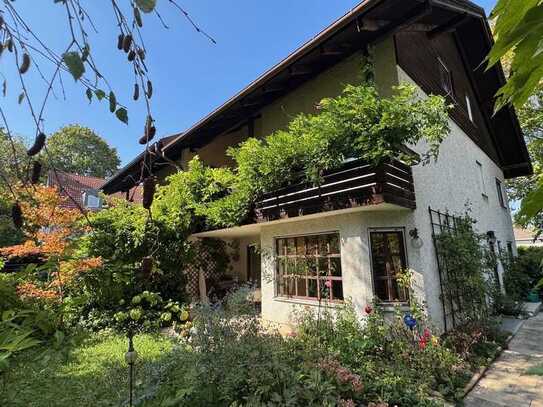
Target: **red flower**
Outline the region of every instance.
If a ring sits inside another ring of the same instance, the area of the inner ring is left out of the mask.
[[[424,350],[427,344],[427,342],[424,338],[420,338],[419,341],[419,348],[420,350]]]
[[[366,305],[364,310],[366,314],[370,314],[374,311],[373,310],[372,306],[368,304],[369,305]]]

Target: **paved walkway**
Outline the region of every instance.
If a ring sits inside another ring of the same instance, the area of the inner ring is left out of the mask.
[[[500,356],[492,365],[485,375],[465,399],[465,407],[543,407],[543,376],[527,375],[526,370],[534,366],[543,365],[543,312],[527,320],[509,344],[509,349],[503,352]]]

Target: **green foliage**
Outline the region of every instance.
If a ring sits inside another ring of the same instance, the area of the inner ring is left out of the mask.
[[[324,171],[336,168],[349,158],[359,158],[374,164],[398,157],[414,164],[414,157],[404,152],[403,146],[425,140],[429,149],[421,155],[424,162],[437,157],[439,145],[449,132],[447,109],[443,98],[434,96],[424,99],[418,99],[414,86],[402,85],[395,88],[395,94],[389,98],[381,98],[372,85],[348,85],[340,96],[321,100],[317,114],[300,114],[293,119],[285,130],[280,130],[262,139],[250,138],[236,147],[231,147],[227,153],[236,163],[232,170],[225,168],[216,169],[205,166],[197,157],[192,160],[187,171],[168,177],[169,184],[159,189],[154,211],[156,218],[165,218],[166,222],[186,227],[192,214],[209,228],[236,226],[243,222],[248,214],[252,204],[261,194],[279,187],[298,178],[301,172],[306,180],[318,184]]]
[[[89,128],[76,125],[70,125],[62,128],[50,136],[47,143],[51,164],[58,170],[74,173],[81,175],[92,176],[103,178],[113,175],[118,169],[120,162],[116,149],[109,146],[106,141]]]
[[[520,2],[513,0],[499,0],[492,13],[491,18],[496,20],[494,30],[496,39],[493,47],[487,58],[489,67],[495,65],[508,51],[513,50],[514,55],[511,65],[511,74],[506,85],[502,87],[498,93],[499,98],[495,109],[498,110],[506,104],[511,103],[518,107],[522,106],[534,92],[543,77],[543,54],[541,50],[540,40],[543,33],[543,6],[539,0],[524,0]]]
[[[295,340],[301,344],[304,353],[316,353],[322,357],[328,355],[337,359],[341,365],[349,369],[360,376],[364,384],[364,389],[358,400],[367,402],[374,401],[387,402],[391,405],[430,406],[438,404],[430,399],[429,395],[432,389],[440,392],[448,398],[454,398],[466,379],[467,363],[441,344],[438,338],[432,334],[427,321],[422,317],[416,319],[417,325],[413,330],[409,329],[403,321],[404,313],[398,311],[395,316],[385,316],[377,306],[363,319],[349,305],[337,311],[334,317],[330,312],[305,312],[300,316],[298,333]]]
[[[68,52],[63,54],[62,58],[68,69],[71,74],[76,81],[82,77],[85,72],[85,67],[81,57],[78,52],[74,51]]]
[[[150,223],[147,212],[143,207],[118,200],[111,207],[91,215],[93,230],[79,239],[76,255],[81,258],[98,257],[102,258],[102,266],[80,274],[72,285],[67,303],[70,308],[73,323],[92,329],[99,329],[110,326],[121,326],[119,318],[115,319],[115,313],[127,311],[125,304],[130,304],[134,296],[147,292],[160,294],[161,307],[166,305],[168,301],[163,303],[162,299],[182,302],[185,297],[183,266],[191,254],[190,245],[186,242],[187,232],[159,220]],[[144,274],[140,271],[143,258],[153,252],[153,264],[150,274]],[[153,320],[145,328],[157,327],[161,315],[161,308],[153,307],[153,314],[144,320]],[[154,317],[159,317],[155,322]]]
[[[492,312],[486,299],[499,291],[498,284],[494,277],[494,269],[497,260],[486,242],[486,235],[477,233],[473,226],[475,222],[467,212],[463,217],[456,219],[456,230],[444,231],[436,238],[438,255],[443,274],[442,280],[443,288],[443,300],[449,309],[454,303],[456,324],[476,322],[485,323],[490,317]]]
[[[508,183],[515,199],[522,199],[521,208],[516,217],[516,221],[522,226],[535,228],[539,235],[543,229],[543,182],[541,170],[543,140],[541,139],[542,111],[541,107],[543,68],[543,57],[540,40],[543,34],[543,4],[538,0],[527,0],[520,2],[513,0],[499,0],[492,13],[491,18],[495,19],[495,30],[496,41],[488,57],[489,66],[493,65],[501,59],[505,59],[509,73],[509,77],[506,84],[499,90],[496,105],[496,111],[509,103],[513,103],[518,110],[522,127],[528,141],[529,150],[534,164],[534,175],[520,180]],[[511,62],[507,61],[511,55]]]

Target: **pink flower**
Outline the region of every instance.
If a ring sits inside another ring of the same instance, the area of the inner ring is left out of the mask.
[[[425,328],[423,332],[423,337],[426,341],[431,338],[431,331],[427,328]]]
[[[364,308],[366,314],[371,314],[373,310],[372,306],[368,304],[368,305],[365,306],[365,310]]]
[[[325,283],[325,285],[327,288],[331,288],[332,286],[332,282],[331,280],[327,280]]]

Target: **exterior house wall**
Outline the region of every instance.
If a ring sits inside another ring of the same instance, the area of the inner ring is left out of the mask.
[[[507,242],[515,243],[509,209],[501,206],[498,199],[495,180],[505,181],[503,172],[488,156],[454,121],[449,119],[450,133],[441,146],[439,160],[424,166],[420,165],[413,168],[417,209],[413,211],[366,211],[340,215],[325,215],[321,218],[262,226],[261,238],[262,260],[262,315],[265,320],[290,326],[302,306],[314,308],[319,304],[315,301],[281,298],[275,297],[275,285],[273,278],[275,271],[275,237],[281,237],[335,231],[339,231],[341,244],[341,257],[344,297],[350,300],[361,314],[364,306],[373,300],[373,283],[370,258],[369,233],[370,228],[404,228],[408,266],[415,271],[416,294],[425,300],[433,323],[443,330],[443,312],[440,296],[440,285],[428,208],[455,214],[463,214],[469,206],[473,218],[477,220],[476,229],[482,233],[493,230],[505,249]],[[415,83],[396,63],[389,41],[382,41],[376,50],[376,78],[378,85],[405,82]],[[279,106],[289,106],[289,100],[284,100],[270,109],[269,115],[263,114],[263,123],[268,126],[266,119],[286,120],[287,116],[279,114]],[[423,241],[423,246],[417,249],[411,243],[408,231],[416,226]],[[486,196],[481,191],[477,161],[482,165]],[[424,142],[412,147],[416,151],[421,152],[425,150]],[[335,79],[336,83],[348,84],[348,78]],[[289,96],[295,99],[299,96],[295,91]],[[387,73],[393,72],[396,77],[390,78]],[[329,90],[332,85],[326,81]],[[318,82],[310,85],[318,87]],[[421,97],[425,96],[420,89]],[[392,71],[390,65],[396,67]],[[303,107],[308,108],[307,102]]]
[[[315,113],[317,104],[324,98],[338,96],[347,84],[359,84],[362,79],[363,56],[362,52],[358,52],[332,67],[294,90],[284,97],[279,99],[263,109],[261,113],[261,119],[255,123],[255,132],[257,136],[264,137],[280,129],[287,127],[292,118],[300,113]]]

